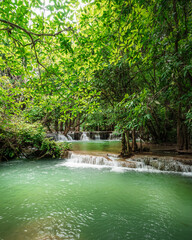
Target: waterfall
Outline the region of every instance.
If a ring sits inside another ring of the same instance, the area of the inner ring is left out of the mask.
[[[112,133],[110,133],[108,140],[112,140]]]
[[[73,138],[68,134],[67,133],[67,137],[69,141],[73,141]]]
[[[138,162],[141,162],[139,163],[152,168],[152,169],[156,169],[161,171],[165,171],[182,172],[192,172],[192,166],[187,164],[185,164],[181,162],[178,160],[174,160],[174,158],[172,157],[151,157],[145,156],[147,157],[138,158],[134,159]]]
[[[62,141],[60,142],[65,141],[73,141],[73,139],[68,133],[67,136],[64,135],[60,133],[57,135],[57,141]]]
[[[190,165],[184,164],[177,160],[173,160],[172,158],[168,157],[154,157],[148,156],[140,157],[136,157],[128,159],[121,159],[119,158],[115,155],[110,155],[108,154],[104,156],[85,155],[81,154],[77,154],[73,152],[71,152],[68,159],[64,162],[60,164],[57,165],[61,166],[65,166],[75,168],[98,168],[96,169],[108,168],[112,170],[110,171],[122,172],[132,170],[142,172],[166,172],[170,173],[178,172],[187,174],[192,176],[192,166]]]
[[[70,140],[74,140],[75,138],[75,133],[71,131],[67,134],[67,135],[69,139]]]
[[[95,140],[100,140],[100,134],[95,134]]]
[[[68,160],[61,164],[58,165],[77,168],[79,167],[84,168],[98,168],[96,169],[105,168],[109,168],[118,167],[118,162],[113,159],[111,156],[111,158],[103,156],[97,156],[89,155],[77,154],[72,152],[69,156]]]
[[[52,138],[53,138],[57,141],[67,141],[80,140],[84,141],[97,140],[120,140],[121,138],[121,134],[108,132],[109,131],[98,132],[100,131],[86,132],[80,132],[70,131],[66,134],[68,135],[63,135],[63,133],[62,132],[56,133],[47,134],[47,137]]]
[[[115,133],[110,133],[109,136],[108,140],[113,140],[114,141],[121,140],[121,134]]]
[[[80,140],[85,141],[89,141],[90,139],[87,135],[87,133],[85,132],[83,132],[80,138]]]
[[[68,138],[64,135],[59,133],[57,136],[58,141],[68,141]]]

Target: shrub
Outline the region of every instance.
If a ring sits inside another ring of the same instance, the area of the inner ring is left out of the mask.
[[[38,123],[32,124],[26,123],[24,120],[16,118],[18,119],[9,119],[11,120],[4,125],[1,121],[0,128],[0,160],[7,160],[18,157],[23,156],[27,158],[44,158],[42,157],[58,158],[62,157],[66,155],[66,151],[70,149],[70,145],[67,143],[60,143],[50,139],[46,138],[46,134],[44,128]]]

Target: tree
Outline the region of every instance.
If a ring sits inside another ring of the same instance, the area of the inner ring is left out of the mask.
[[[35,116],[49,128],[54,123],[56,132],[58,128],[58,123],[62,122],[61,127],[66,134],[72,125],[86,120],[90,121],[92,113],[96,116],[100,115],[100,108],[104,108],[103,117],[99,119],[109,125],[115,126],[126,135],[127,152],[130,147],[129,141],[131,130],[133,142],[132,151],[136,149],[135,138],[135,131],[140,132],[140,138],[146,133],[151,136],[154,142],[173,142],[177,139],[178,150],[188,150],[190,141],[190,123],[192,95],[192,66],[191,62],[192,32],[191,1],[177,0],[159,0],[155,1],[149,0],[145,1],[141,0],[120,1],[116,0],[86,1],[84,8],[78,8],[79,2],[55,0],[47,5],[43,4],[39,1],[0,1],[0,36],[2,40],[0,46],[0,68],[2,76],[7,78],[11,85],[2,101],[7,103],[7,115],[18,113],[32,119]],[[13,105],[18,110],[14,112],[10,110]],[[5,92],[3,86],[0,91]],[[174,126],[177,121],[177,130]],[[110,121],[105,120],[110,117]]]
[[[147,88],[149,103],[144,112],[141,105],[137,107],[142,113],[147,116],[146,127],[156,142],[169,141],[174,141],[176,130],[174,123],[177,122],[177,148],[187,150],[189,146],[189,130],[186,124],[186,115],[190,108],[191,96],[191,27],[190,29],[192,19],[190,13],[191,5],[191,1],[179,1],[169,0],[169,7],[161,0],[158,1],[131,1],[127,2],[117,1],[97,1],[88,6],[82,16],[80,22],[84,31],[81,35],[90,38],[86,39],[87,50],[96,61],[94,85],[111,104],[115,105],[122,101],[128,101],[126,95],[132,95],[130,99],[142,95],[143,90]],[[138,116],[137,124],[142,125],[143,118]],[[126,114],[133,113],[130,109],[126,109]],[[127,117],[127,125],[132,124]],[[126,125],[123,118],[121,126]],[[85,24],[85,19],[90,24]]]

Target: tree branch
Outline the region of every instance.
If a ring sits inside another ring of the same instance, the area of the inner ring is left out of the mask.
[[[54,33],[35,33],[28,30],[16,24],[6,20],[2,19],[0,19],[0,22],[2,22],[11,26],[14,28],[17,28],[21,30],[27,34],[29,35],[42,36],[55,36],[61,34],[63,32],[67,31],[71,31],[72,29],[72,27],[69,27],[62,30],[58,32]],[[8,30],[6,29],[0,29],[3,30]]]

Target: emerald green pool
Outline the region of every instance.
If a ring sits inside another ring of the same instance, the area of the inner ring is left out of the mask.
[[[0,240],[41,240],[54,239],[111,240],[124,239],[137,240],[192,240],[192,178],[187,177],[175,174],[156,173],[146,173],[130,171],[120,173],[114,172],[107,168],[100,169],[88,168],[72,168],[62,165],[66,160],[27,161],[19,160],[0,165]]]
[[[121,141],[110,141],[98,140],[94,140],[90,141],[73,141],[71,142],[73,151],[77,151],[86,152],[91,154],[96,153],[111,153],[120,154],[121,150]]]

